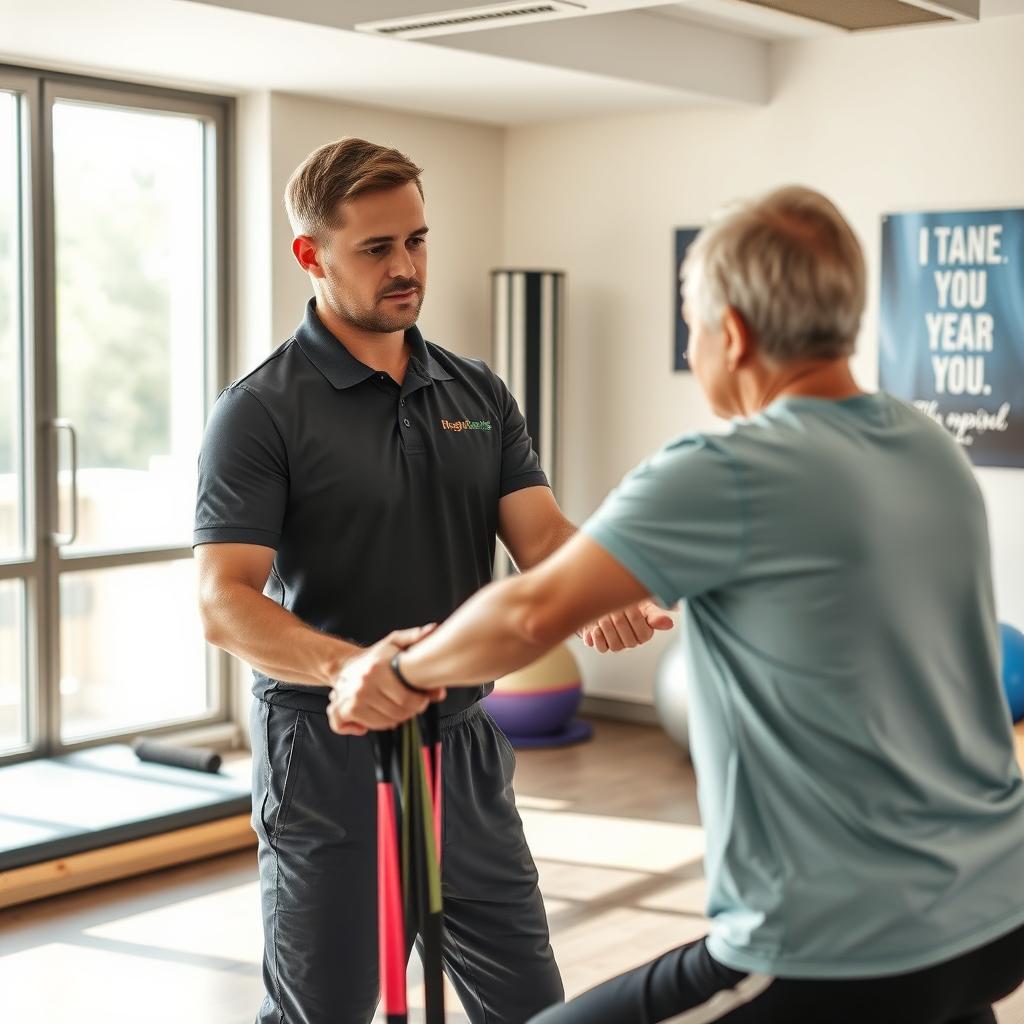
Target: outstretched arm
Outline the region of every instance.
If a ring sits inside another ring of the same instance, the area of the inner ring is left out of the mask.
[[[418,689],[433,690],[441,687],[477,685],[525,666],[589,622],[650,596],[645,587],[601,546],[583,534],[576,534],[535,569],[484,588],[466,602],[435,632],[400,656],[399,669],[407,681]],[[359,734],[367,731],[363,708],[377,689],[395,681],[389,666],[358,656],[347,665],[333,696],[328,716],[336,732]]]

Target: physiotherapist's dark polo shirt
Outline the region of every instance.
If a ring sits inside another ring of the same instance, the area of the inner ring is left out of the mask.
[[[311,301],[299,330],[260,366],[222,392],[211,413],[200,456],[194,544],[228,542],[257,544],[277,550],[266,593],[310,626],[366,647],[394,629],[441,621],[491,578],[500,497],[522,488],[547,484],[517,405],[502,381],[482,361],[459,357],[425,341],[415,327],[405,332],[411,355],[403,386],[358,361],[323,326]],[[255,672],[254,694],[271,702],[311,710],[324,710],[327,692],[277,681]],[[441,709],[445,715],[463,709],[481,696],[484,688],[453,689]]]

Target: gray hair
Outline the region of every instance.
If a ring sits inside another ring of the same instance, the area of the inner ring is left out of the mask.
[[[716,330],[728,306],[736,310],[753,333],[764,355],[775,362],[846,357],[853,352],[865,301],[866,273],[862,250],[856,236],[836,207],[823,195],[806,187],[790,186],[719,212],[691,245],[681,268],[688,308],[705,326]]]

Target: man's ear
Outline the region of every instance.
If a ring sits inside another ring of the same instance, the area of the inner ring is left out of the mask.
[[[755,344],[752,334],[741,313],[733,307],[727,307],[723,315],[722,324],[724,343],[724,355],[727,368],[729,372],[734,372],[750,358],[753,352]]]
[[[325,274],[318,260],[318,247],[316,241],[310,236],[301,235],[293,238],[292,251],[302,270],[318,278],[323,278]]]

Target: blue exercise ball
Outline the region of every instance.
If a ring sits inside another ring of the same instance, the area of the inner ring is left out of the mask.
[[[1000,623],[1002,678],[1003,689],[1006,696],[1013,722],[1018,722],[1024,719],[1024,633],[1006,623]]]
[[[655,679],[654,698],[658,720],[665,732],[689,755],[688,707],[685,658],[682,644],[677,641],[672,643],[660,660]]]

